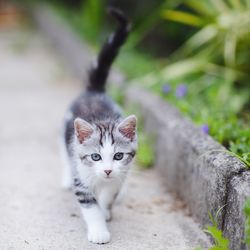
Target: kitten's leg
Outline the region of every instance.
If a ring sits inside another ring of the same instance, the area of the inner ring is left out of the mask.
[[[105,219],[103,214],[101,210],[97,204],[92,204],[89,206],[81,206],[81,210],[84,218],[86,222],[88,230],[88,239],[89,241],[94,243],[101,244],[107,243],[109,242],[111,237],[107,227]]]
[[[101,192],[98,198],[98,203],[102,211],[106,221],[110,221],[112,218],[112,216],[111,211],[113,202],[117,195],[117,193],[118,191],[113,192],[115,191],[105,190],[104,188],[103,192]]]
[[[88,187],[81,183],[81,181],[77,178],[75,178],[74,183],[74,191],[79,203],[81,207],[81,211],[84,219],[87,225],[88,233],[88,240],[94,243],[102,244],[110,241],[110,234],[107,227],[104,215],[103,215],[102,211],[93,195],[89,192]]]

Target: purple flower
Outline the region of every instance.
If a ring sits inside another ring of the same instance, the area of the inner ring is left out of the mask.
[[[185,96],[187,92],[187,86],[185,84],[181,84],[177,86],[175,95],[176,95],[177,98],[181,98]]]
[[[162,87],[162,91],[164,94],[168,94],[170,92],[171,88],[169,84],[164,84]]]
[[[200,126],[201,131],[205,133],[205,134],[209,134],[209,126],[206,124],[204,124]]]

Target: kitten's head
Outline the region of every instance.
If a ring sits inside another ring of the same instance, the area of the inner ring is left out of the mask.
[[[78,164],[78,172],[87,172],[91,175],[105,180],[120,179],[125,176],[129,168],[129,166],[135,154],[137,147],[136,122],[136,117],[132,115],[123,120],[91,124],[84,120],[77,117],[74,122],[76,145],[76,155],[80,160],[80,164]]]

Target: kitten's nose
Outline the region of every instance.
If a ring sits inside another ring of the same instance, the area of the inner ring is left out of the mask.
[[[104,170],[104,171],[107,175],[108,177],[109,175],[112,171],[113,170]]]

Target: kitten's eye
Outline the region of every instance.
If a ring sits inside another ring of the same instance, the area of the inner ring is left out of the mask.
[[[101,160],[101,156],[99,154],[95,153],[94,153],[90,155],[92,156],[91,157],[93,161],[97,161]]]
[[[116,153],[114,156],[114,160],[121,160],[123,158],[124,154],[120,152]]]

